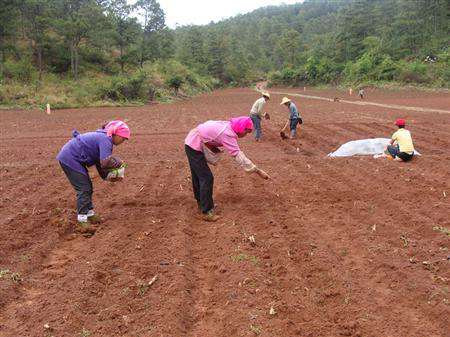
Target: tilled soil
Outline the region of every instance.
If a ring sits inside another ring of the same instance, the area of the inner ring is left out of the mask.
[[[271,181],[264,181],[237,168],[229,157],[213,170],[215,177],[215,201],[223,219],[216,223],[204,223],[198,218],[183,142],[188,130],[208,119],[224,120],[247,113],[258,94],[249,89],[229,89],[199,96],[187,101],[136,108],[105,108],[53,111],[50,116],[40,111],[1,111],[0,298],[0,337],[143,336],[186,337],[283,336],[438,337],[449,336],[450,297],[449,293],[450,265],[449,254],[450,204],[450,114],[405,111],[300,98],[294,98],[305,122],[300,129],[300,139],[293,141],[280,140],[278,133],[288,115],[280,104],[282,95],[273,95],[267,109],[273,119],[263,122],[263,142],[257,143],[249,136],[240,141],[242,150],[259,166],[271,175]],[[83,132],[95,129],[112,118],[126,119],[133,130],[131,140],[116,148],[114,152],[128,163],[125,182],[105,183],[92,171],[96,209],[105,219],[90,239],[75,232],[75,194],[54,158],[61,147],[70,137],[73,127]],[[330,159],[325,156],[346,141],[375,137],[389,137],[395,130],[393,120],[405,117],[417,148],[423,155],[408,163],[365,157]],[[425,93],[423,105],[416,92],[401,91],[396,93],[371,92],[366,99],[384,103],[450,109],[448,93]],[[336,93],[316,91],[310,94],[334,97]]]

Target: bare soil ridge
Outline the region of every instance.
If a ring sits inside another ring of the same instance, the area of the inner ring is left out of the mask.
[[[250,136],[241,140],[241,147],[249,157],[269,173],[273,179],[269,183],[246,175],[227,158],[215,169],[215,200],[224,218],[216,224],[206,224],[198,219],[191,189],[190,175],[183,148],[184,137],[191,128],[208,119],[224,120],[247,113],[258,94],[251,89],[229,89],[198,96],[188,101],[135,108],[109,108],[54,111],[50,116],[38,111],[2,111],[0,186],[0,271],[10,271],[0,274],[0,337],[147,336],[205,337],[266,336],[293,337],[379,336],[439,337],[448,336],[449,299],[449,237],[444,230],[449,228],[450,190],[449,172],[450,162],[450,115],[424,111],[397,111],[373,105],[339,104],[330,101],[299,97],[296,101],[304,119],[299,140],[291,142],[280,140],[278,133],[288,114],[279,104],[282,96],[274,93],[266,108],[273,118],[263,124],[263,142],[255,143]],[[55,160],[55,155],[75,128],[82,132],[94,129],[112,118],[128,119],[133,131],[131,140],[114,151],[129,164],[126,179],[120,186],[94,179],[96,209],[106,218],[95,235],[88,239],[74,233],[74,193]],[[341,144],[350,140],[391,135],[393,119],[406,118],[417,148],[424,155],[406,164],[369,158],[330,159],[325,156]],[[371,96],[401,105],[446,106],[449,96],[429,93],[425,98],[409,92],[395,93],[371,92]],[[334,95],[330,92],[318,92],[314,96]],[[156,274],[157,281],[149,285]]]

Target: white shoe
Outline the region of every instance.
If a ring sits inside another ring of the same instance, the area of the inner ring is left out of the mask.
[[[87,216],[87,217],[91,217],[95,215],[94,209],[93,211],[92,209],[88,211]]]
[[[77,221],[80,223],[87,223],[88,221],[88,215],[86,214],[78,214],[77,217]]]

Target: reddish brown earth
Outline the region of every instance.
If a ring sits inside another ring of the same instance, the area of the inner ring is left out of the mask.
[[[450,114],[415,112],[305,99],[296,99],[305,122],[297,142],[279,140],[278,132],[287,113],[278,105],[282,97],[274,94],[268,108],[274,118],[264,124],[264,141],[255,144],[251,136],[241,140],[241,147],[250,158],[271,175],[272,180],[266,181],[247,175],[227,158],[215,169],[215,200],[224,219],[214,224],[204,223],[197,218],[182,141],[189,129],[207,119],[225,119],[247,113],[258,94],[248,89],[221,90],[174,104],[135,108],[113,108],[53,111],[51,116],[39,111],[1,111],[0,298],[0,337],[49,337],[102,336],[109,337],[186,336],[190,337],[283,336],[438,337],[449,336],[450,297],[449,292],[450,266],[449,236],[435,227],[450,228]],[[128,119],[133,132],[131,140],[115,150],[129,164],[126,181],[114,184],[94,178],[96,210],[106,219],[92,238],[86,238],[74,232],[74,193],[54,158],[60,148],[70,137],[72,128],[82,131],[92,130],[111,118]],[[389,137],[394,130],[393,119],[406,118],[417,148],[424,155],[408,163],[363,157],[331,160],[325,155],[346,141],[374,137]],[[420,97],[406,91],[394,94],[375,93],[378,102],[449,109],[450,96],[445,93],[426,93],[423,105]],[[247,238],[252,235],[257,239],[254,246]],[[156,274],[158,278],[151,287],[148,283]],[[268,314],[272,306],[276,314]]]

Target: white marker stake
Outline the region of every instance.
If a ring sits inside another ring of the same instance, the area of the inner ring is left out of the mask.
[[[50,104],[47,103],[46,108],[46,112],[49,116],[51,113]]]
[[[304,91],[306,91],[306,87],[304,87]]]
[[[349,95],[352,95],[352,91],[353,92],[351,87],[350,89],[349,87]]]

